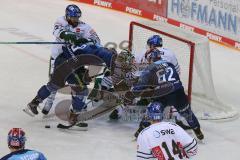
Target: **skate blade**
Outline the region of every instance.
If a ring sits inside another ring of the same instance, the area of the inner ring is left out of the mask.
[[[84,127],[74,126],[70,128],[69,129],[69,130],[80,131],[88,131],[88,127]]]
[[[199,140],[198,138],[197,141],[199,144],[206,144],[205,139]]]
[[[32,117],[36,116],[31,112],[29,108],[24,108],[23,111],[24,112],[28,115]]]
[[[72,127],[73,129],[81,131],[87,131],[88,129],[88,124],[86,123],[77,123],[76,125]]]
[[[132,138],[131,142],[137,142],[137,138],[133,137],[135,138]]]

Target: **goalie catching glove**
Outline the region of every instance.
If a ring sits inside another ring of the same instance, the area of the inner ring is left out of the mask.
[[[67,31],[63,31],[60,35],[60,38],[66,41],[67,42],[69,42],[75,45],[78,45],[87,43],[92,42],[94,45],[94,41],[90,39],[82,38],[76,35],[76,33]]]

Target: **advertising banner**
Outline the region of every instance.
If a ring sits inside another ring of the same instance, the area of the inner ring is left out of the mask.
[[[210,39],[235,48],[240,50],[240,0],[71,0],[76,1],[106,8],[108,8],[120,11],[134,15],[146,18],[151,20],[160,21],[174,25],[208,37]]]
[[[153,14],[164,17],[168,16],[167,15],[167,0],[159,0],[155,1],[149,0],[74,0],[76,1],[86,3],[88,3],[103,7],[110,8],[117,10],[122,11],[139,16],[152,19],[153,18]]]
[[[168,18],[170,18],[183,23],[202,29],[207,31],[213,33],[232,39],[236,41],[240,41],[240,0],[168,0]],[[210,37],[210,39],[213,38],[221,43],[221,37]],[[211,34],[206,34],[206,36],[214,36]]]

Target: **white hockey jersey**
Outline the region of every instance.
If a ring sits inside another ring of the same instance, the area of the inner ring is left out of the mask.
[[[167,62],[172,63],[175,67],[175,68],[179,75],[180,75],[180,67],[178,63],[178,61],[176,57],[175,53],[170,50],[166,48],[160,47],[156,47],[158,48],[154,48],[160,51],[159,52],[161,55],[162,60],[166,61]],[[141,58],[136,58],[141,61],[138,63],[148,63],[146,59],[145,58],[145,54],[141,55]],[[149,52],[149,56],[151,53],[151,51],[147,51],[144,53]]]
[[[161,123],[156,123],[143,130],[139,135],[137,141],[138,146],[137,147],[137,160],[153,159],[156,160],[166,160],[171,159],[178,160],[187,159],[197,154],[197,141],[186,133],[182,128],[177,125],[173,123],[167,122],[159,122]]]
[[[69,31],[77,33],[79,36],[80,37],[88,39],[91,39],[95,41],[96,43],[96,44],[100,45],[100,40],[97,34],[91,26],[81,21],[79,23],[76,27],[72,27],[72,26],[68,24],[67,19],[66,21],[65,16],[62,16],[57,19],[54,25],[53,35],[56,37],[56,41],[59,42],[64,42],[64,40],[59,37],[62,31]],[[55,59],[58,55],[62,53],[62,44],[57,44],[59,45],[53,45],[52,49],[52,53],[51,57]]]

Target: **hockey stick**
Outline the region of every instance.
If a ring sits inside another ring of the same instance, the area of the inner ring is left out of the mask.
[[[78,121],[77,121],[73,123],[68,125],[63,125],[65,124],[59,123],[57,126],[57,128],[62,129],[68,129],[74,126],[82,127],[86,127],[89,126],[85,123],[82,123]],[[85,105],[87,105],[92,102],[89,102]]]
[[[115,109],[115,107],[120,103],[117,103],[114,105],[110,103],[111,104],[107,103],[103,103],[105,104],[102,104],[96,108],[90,111],[82,112],[79,113],[77,121],[72,124],[68,125],[63,125],[65,124],[59,123],[57,126],[57,128],[62,129],[68,129],[74,126],[83,127],[88,127],[84,125],[86,124],[84,123],[80,123],[87,120],[94,119],[104,114],[109,112],[114,109]],[[82,116],[86,113],[88,114],[84,116],[82,120],[81,117]],[[85,105],[87,105],[92,102],[90,101]],[[115,99],[117,98],[114,95]],[[107,93],[109,94],[108,91]],[[102,90],[101,92],[103,92]]]
[[[74,123],[70,125],[66,125],[59,123],[57,126],[57,128],[62,129],[70,129],[72,127],[76,126],[80,127],[84,127],[87,128],[88,126],[88,124],[87,123],[83,123],[79,122],[81,123],[75,122],[77,123]]]
[[[60,123],[57,125],[57,128],[62,129],[68,129],[76,125],[78,123],[76,122],[74,123],[69,125],[65,125]]]
[[[0,42],[0,44],[68,44],[70,43],[62,42],[40,42],[34,41],[36,42]]]
[[[69,125],[58,124],[57,127],[58,128],[64,129],[68,129],[74,126],[79,122],[87,121],[90,120],[95,119],[115,109],[118,105],[123,104],[123,103],[120,97],[121,97],[119,94],[119,97],[112,95],[111,101],[107,101],[104,103],[93,109],[89,111],[84,112],[80,112],[77,119],[79,120],[73,124]],[[141,93],[141,97],[144,98],[149,98],[149,95],[155,97],[157,93],[158,96],[163,96],[172,92],[174,88],[173,84],[169,82],[163,82],[165,83],[161,83],[155,90],[147,90],[143,93]],[[105,95],[106,99],[111,93],[109,91],[109,93],[105,91],[99,91],[101,92],[105,92],[109,95]],[[114,100],[115,98],[115,102]],[[103,98],[104,100],[104,97]]]

